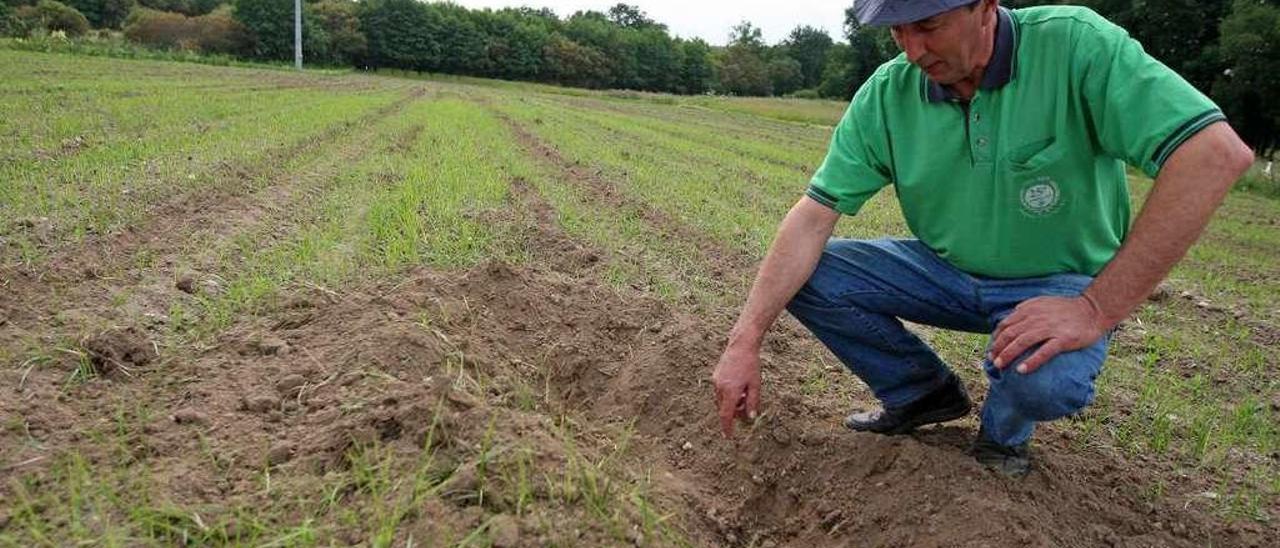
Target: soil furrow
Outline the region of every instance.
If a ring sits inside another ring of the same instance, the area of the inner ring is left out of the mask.
[[[320,134],[271,153],[258,174],[247,171],[233,172],[226,184],[217,185],[217,191],[185,195],[158,207],[145,223],[120,234],[87,242],[58,253],[42,264],[0,270],[0,284],[7,288],[0,298],[0,339],[15,349],[18,341],[40,339],[51,342],[49,334],[68,331],[58,324],[100,323],[103,318],[121,317],[137,310],[117,310],[123,296],[127,305],[139,288],[171,288],[179,258],[197,242],[216,243],[274,216],[280,216],[304,186],[318,184],[375,145],[365,139],[375,121],[397,113],[424,93],[420,89],[362,118],[327,129]],[[291,176],[279,170],[286,159],[332,149],[338,150],[318,157],[312,171]],[[267,180],[268,185],[248,195],[243,192],[254,188],[254,180]],[[350,146],[333,147],[334,142],[347,136]]]
[[[511,129],[521,147],[537,160],[562,173],[562,180],[571,184],[595,199],[610,207],[633,212],[657,232],[675,237],[692,244],[703,256],[703,262],[716,277],[727,277],[732,273],[740,275],[747,273],[754,267],[756,259],[742,252],[730,249],[717,243],[715,239],[696,228],[674,219],[660,210],[627,195],[618,188],[617,184],[602,177],[599,172],[589,167],[574,163],[564,158],[554,146],[543,141],[504,113],[491,110]]]

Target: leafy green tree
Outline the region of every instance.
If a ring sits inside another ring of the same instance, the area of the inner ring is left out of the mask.
[[[599,87],[635,87],[638,76],[637,66],[632,43],[623,37],[622,29],[608,19],[607,15],[594,11],[581,11],[572,15],[565,23],[563,33],[567,38],[583,46],[590,47],[603,54],[609,61],[606,67],[608,82]]]
[[[663,29],[652,26],[638,29],[628,28],[623,31],[622,36],[635,60],[635,70],[633,79],[629,82],[623,82],[624,87],[652,91],[672,91],[676,88],[681,64],[681,54],[676,44]]]
[[[833,46],[833,40],[825,31],[806,25],[796,27],[782,44],[786,51],[788,56],[798,61],[801,67],[802,81],[801,87],[808,88],[816,87],[821,81],[828,51]]]
[[[144,7],[156,10],[175,12],[190,16],[196,16],[210,13],[220,6],[228,4],[230,0],[138,0],[138,4]]]
[[[751,47],[743,44],[734,44],[724,49],[719,57],[717,74],[722,91],[735,95],[750,96],[766,96],[772,94],[772,85],[767,65],[759,54],[754,51]]]
[[[852,8],[847,8],[845,14],[844,28],[848,44],[835,44],[829,51],[821,82],[818,87],[819,94],[824,97],[850,99],[857,89],[880,65],[896,56],[899,51],[888,31],[878,27],[864,27],[858,23]]]
[[[125,19],[136,4],[135,0],[67,0],[66,4],[76,9],[82,13],[94,28],[119,28]]]
[[[854,55],[852,46],[844,43],[835,43],[828,51],[827,59],[824,65],[824,71],[817,90],[820,97],[849,100],[857,88],[858,83],[853,75]]]
[[[514,9],[509,8],[496,12],[484,12],[477,20],[481,31],[486,35],[484,75],[513,80],[529,80],[538,79],[543,65],[543,53],[553,30],[560,22],[552,13],[549,18],[528,8]]]
[[[801,64],[796,60],[786,55],[776,55],[768,63],[768,70],[773,95],[784,95],[792,93],[802,88],[804,84],[804,80]]]
[[[435,70],[440,64],[440,59],[445,53],[437,37],[442,33],[442,25],[434,12],[427,10],[425,5],[414,0],[367,0],[360,5],[360,24],[368,41],[368,53],[366,64],[372,67],[387,67],[421,71]]]
[[[1221,23],[1219,51],[1222,60],[1227,66],[1213,85],[1213,94],[1242,138],[1264,156],[1269,156],[1280,144],[1280,103],[1275,100],[1280,91],[1280,71],[1277,67],[1277,61],[1280,57],[1280,8],[1274,3],[1266,3],[1255,0],[1235,0],[1231,14]]]
[[[439,33],[434,38],[438,41],[442,53],[432,70],[455,74],[480,74],[487,60],[486,51],[486,38],[474,21],[469,10],[451,3],[432,3],[425,6],[439,24]]]
[[[608,10],[608,19],[617,25],[624,28],[641,29],[657,28],[664,31],[668,28],[664,25],[660,24],[650,18],[641,10],[638,7],[622,3],[615,5]]]
[[[716,84],[714,80],[715,72],[711,46],[701,39],[694,39],[680,42],[681,56],[681,62],[679,78],[675,89],[677,93],[696,94],[702,94],[714,88]]]
[[[609,68],[609,60],[603,52],[596,48],[578,43],[557,32],[551,35],[545,47],[544,54],[546,64],[543,74],[549,81],[578,87],[597,88],[607,87],[611,80]]]
[[[324,31],[329,41],[327,48],[329,62],[336,65],[350,65],[362,59],[367,54],[368,41],[360,29],[357,4],[348,0],[322,0],[306,7],[311,11],[316,22]]]
[[[731,28],[729,42],[731,46],[736,45],[750,50],[757,55],[763,55],[766,48],[762,34],[762,30],[748,21],[744,20]]]
[[[294,2],[290,0],[235,0],[233,6],[235,19],[241,22],[248,30],[250,34],[252,56],[260,59],[277,60],[288,60],[294,58]],[[304,8],[302,25],[304,58],[323,60],[327,58],[328,38],[323,29],[317,22],[311,10]]]

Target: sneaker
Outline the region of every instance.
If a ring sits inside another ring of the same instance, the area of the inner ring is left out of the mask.
[[[889,435],[898,435],[908,433],[920,426],[953,420],[966,416],[971,409],[972,404],[960,380],[952,374],[941,386],[917,400],[906,405],[850,414],[844,421],[846,427],[855,431],[866,431]]]
[[[1012,478],[1021,478],[1026,476],[1031,469],[1030,448],[1030,441],[1013,446],[1005,446],[992,441],[985,435],[985,431],[980,429],[979,433],[971,449],[971,453],[979,463],[1001,475]]]

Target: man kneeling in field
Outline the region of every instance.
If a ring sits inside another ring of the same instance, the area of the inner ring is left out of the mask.
[[[861,24],[889,26],[903,54],[881,66],[859,89],[833,134],[828,154],[807,191],[782,222],[712,377],[724,434],[731,436],[735,417],[754,419],[761,398],[759,352],[763,335],[784,307],[816,335],[880,399],[883,409],[847,416],[848,428],[891,435],[966,416],[972,405],[961,382],[928,346],[902,325],[902,320],[949,329],[992,334],[984,366],[990,383],[973,452],[979,462],[1009,476],[1023,476],[1030,470],[1029,443],[1036,423],[1075,414],[1091,402],[1113,328],[1141,303],[1193,243],[1230,187],[1254,159],[1213,102],[1148,54],[1124,30],[1086,8],[1062,6],[1007,10],[992,0],[857,0],[853,6]],[[841,214],[852,215],[883,186],[893,186],[914,239],[828,240]],[[1155,178],[1154,189],[1131,227],[1125,162]]]

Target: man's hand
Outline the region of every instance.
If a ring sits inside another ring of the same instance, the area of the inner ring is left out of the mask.
[[[1027,300],[1018,305],[1013,313],[1000,323],[994,334],[990,354],[996,367],[1002,370],[1038,343],[1039,348],[1016,367],[1018,373],[1026,374],[1031,373],[1059,353],[1077,350],[1092,345],[1105,334],[1107,328],[1104,316],[1088,297],[1040,297]]]
[[[723,433],[727,437],[732,437],[735,418],[754,421],[759,405],[761,380],[758,350],[740,349],[732,346],[725,350],[712,376],[719,416]]]

